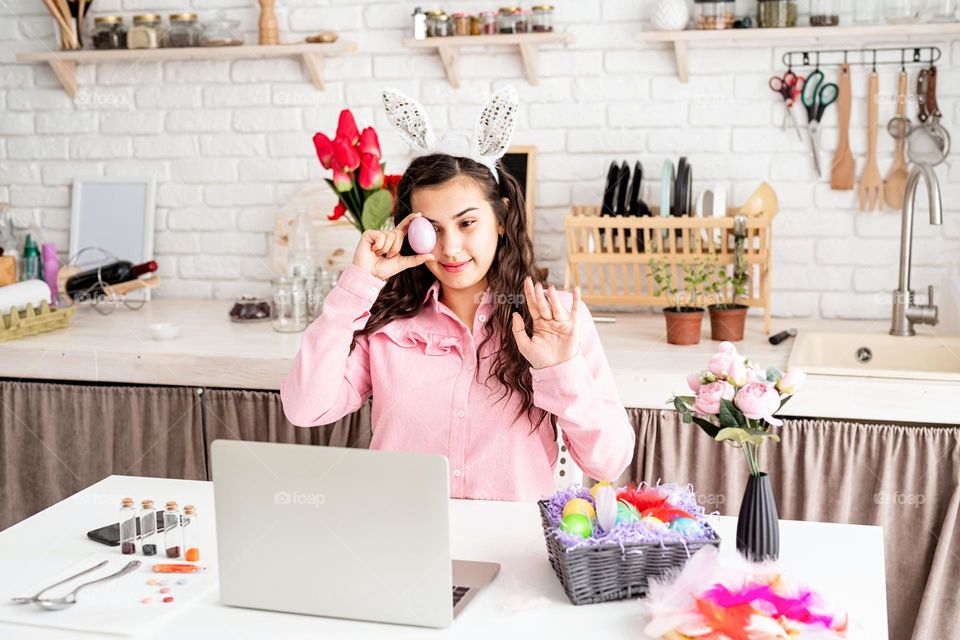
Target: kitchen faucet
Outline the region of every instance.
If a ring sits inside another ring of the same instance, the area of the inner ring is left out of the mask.
[[[896,336],[915,336],[913,325],[917,323],[934,325],[938,324],[938,308],[933,302],[933,285],[928,286],[927,305],[915,305],[913,301],[914,293],[910,288],[914,209],[917,190],[922,176],[925,183],[929,201],[930,224],[935,225],[942,225],[942,210],[940,190],[936,175],[930,165],[923,163],[917,163],[913,167],[908,178],[902,212],[902,221],[898,287],[893,293],[892,323],[890,333]]]

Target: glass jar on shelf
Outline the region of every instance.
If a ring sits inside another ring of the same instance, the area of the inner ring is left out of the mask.
[[[480,14],[470,16],[470,35],[482,35],[482,20]]]
[[[811,0],[809,22],[811,26],[819,27],[824,26],[836,26],[840,23],[839,14],[838,0]]]
[[[493,35],[498,33],[498,16],[497,12],[487,11],[480,14],[481,32],[484,35]]]
[[[931,12],[931,21],[936,22],[952,22],[957,21],[957,0],[934,0],[930,8]]]
[[[170,22],[170,27],[164,34],[162,40],[162,46],[166,48],[193,47],[200,46],[201,35],[202,31],[197,21],[197,14],[190,12],[176,13],[170,14],[169,18]]]
[[[129,49],[151,49],[160,47],[160,40],[162,33],[162,22],[160,14],[143,14],[133,16],[133,27],[127,32],[127,45]]]
[[[853,4],[853,23],[862,25],[875,24],[879,21],[879,13],[880,3],[876,0],[852,0]]]
[[[732,28],[735,20],[735,14],[734,10],[735,2],[732,0],[695,0],[694,11],[696,28],[703,30],[725,29]]]
[[[759,0],[758,5],[758,20],[760,28],[781,28],[796,27],[798,12],[798,3],[794,0]]]
[[[94,49],[102,50],[117,49],[127,49],[127,29],[123,22],[123,17],[114,15],[95,17],[94,22],[95,26],[91,34]]]
[[[501,7],[497,16],[497,28],[499,33],[504,34],[509,34],[516,33],[516,19],[518,7],[509,6],[511,7]]]
[[[553,5],[537,5],[532,7],[530,22],[530,30],[533,32],[552,32],[554,29],[554,12],[555,10]]]
[[[452,14],[453,28],[453,35],[460,36],[466,36],[470,35],[470,22],[471,16],[466,13],[459,12]]]
[[[515,18],[514,29],[516,33],[525,33],[529,32],[530,26],[529,15],[529,11],[519,8],[515,12]]]
[[[274,330],[280,332],[296,332],[303,331],[307,325],[307,309],[305,283],[302,278],[290,277],[283,277],[272,280],[272,294],[271,323]]]
[[[243,37],[240,28],[240,20],[227,18],[224,12],[220,11],[215,18],[204,22],[202,26],[202,31],[200,39],[200,45],[205,47],[228,46],[238,46],[243,45]]]
[[[911,24],[919,21],[921,12],[923,8],[923,0],[884,0],[883,9],[884,19],[891,24]]]

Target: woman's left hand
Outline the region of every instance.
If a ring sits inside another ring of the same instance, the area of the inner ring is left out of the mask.
[[[579,337],[578,314],[580,299],[580,290],[578,286],[574,288],[573,296],[572,311],[568,313],[561,303],[554,286],[550,285],[547,296],[540,283],[534,284],[529,276],[524,281],[524,290],[527,306],[533,322],[533,337],[527,335],[522,316],[514,311],[512,315],[512,330],[519,350],[533,368],[540,369],[564,362],[576,356],[580,348]]]

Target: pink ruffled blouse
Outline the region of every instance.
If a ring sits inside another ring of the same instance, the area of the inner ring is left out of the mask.
[[[353,332],[366,324],[372,306],[385,282],[350,264],[324,302],[322,314],[307,328],[291,370],[281,385],[281,400],[288,421],[306,427],[330,424],[361,407],[372,394],[372,448],[446,455],[449,461],[451,497],[511,501],[535,501],[554,493],[553,469],[559,452],[549,417],[531,435],[532,423],[525,415],[515,418],[521,400],[517,393],[501,400],[502,390],[495,376],[484,386],[498,342],[496,336],[487,343],[478,362],[477,346],[482,342],[492,304],[489,287],[469,328],[439,299],[439,282],[433,282],[416,317],[394,320],[368,336],[359,337],[353,352],[348,354]],[[581,349],[571,360],[541,369],[531,369],[534,405],[556,416],[568,451],[586,475],[596,479],[616,479],[634,457],[635,435],[619,396],[593,320],[585,304],[580,307]],[[573,294],[559,291],[560,300],[570,309]]]

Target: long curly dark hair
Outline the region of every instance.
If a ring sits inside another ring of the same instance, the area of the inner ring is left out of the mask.
[[[550,414],[534,405],[530,366],[518,349],[512,334],[511,312],[516,311],[521,315],[529,335],[533,323],[523,294],[523,280],[529,275],[535,284],[541,279],[534,266],[533,245],[527,233],[526,210],[523,194],[517,181],[498,160],[497,168],[500,179],[498,184],[488,168],[470,159],[443,154],[432,154],[417,158],[410,164],[399,183],[393,216],[394,223],[398,224],[412,212],[412,195],[417,189],[437,187],[461,176],[473,179],[490,205],[505,233],[500,237],[493,261],[486,275],[494,303],[492,312],[484,324],[486,336],[477,348],[477,362],[485,344],[496,335],[500,337],[500,348],[489,357],[494,357],[487,380],[479,381],[481,366],[476,369],[477,380],[486,385],[493,377],[498,381],[502,393],[497,403],[515,393],[521,394],[522,404],[516,415],[517,420],[525,413],[533,426],[530,433],[535,433]],[[426,293],[436,279],[425,264],[399,272],[389,278],[372,307],[365,327],[354,332],[351,351],[360,335],[368,335],[398,318],[415,317],[420,310]],[[405,238],[400,255],[416,255]],[[511,304],[496,304],[501,300],[516,301]]]

